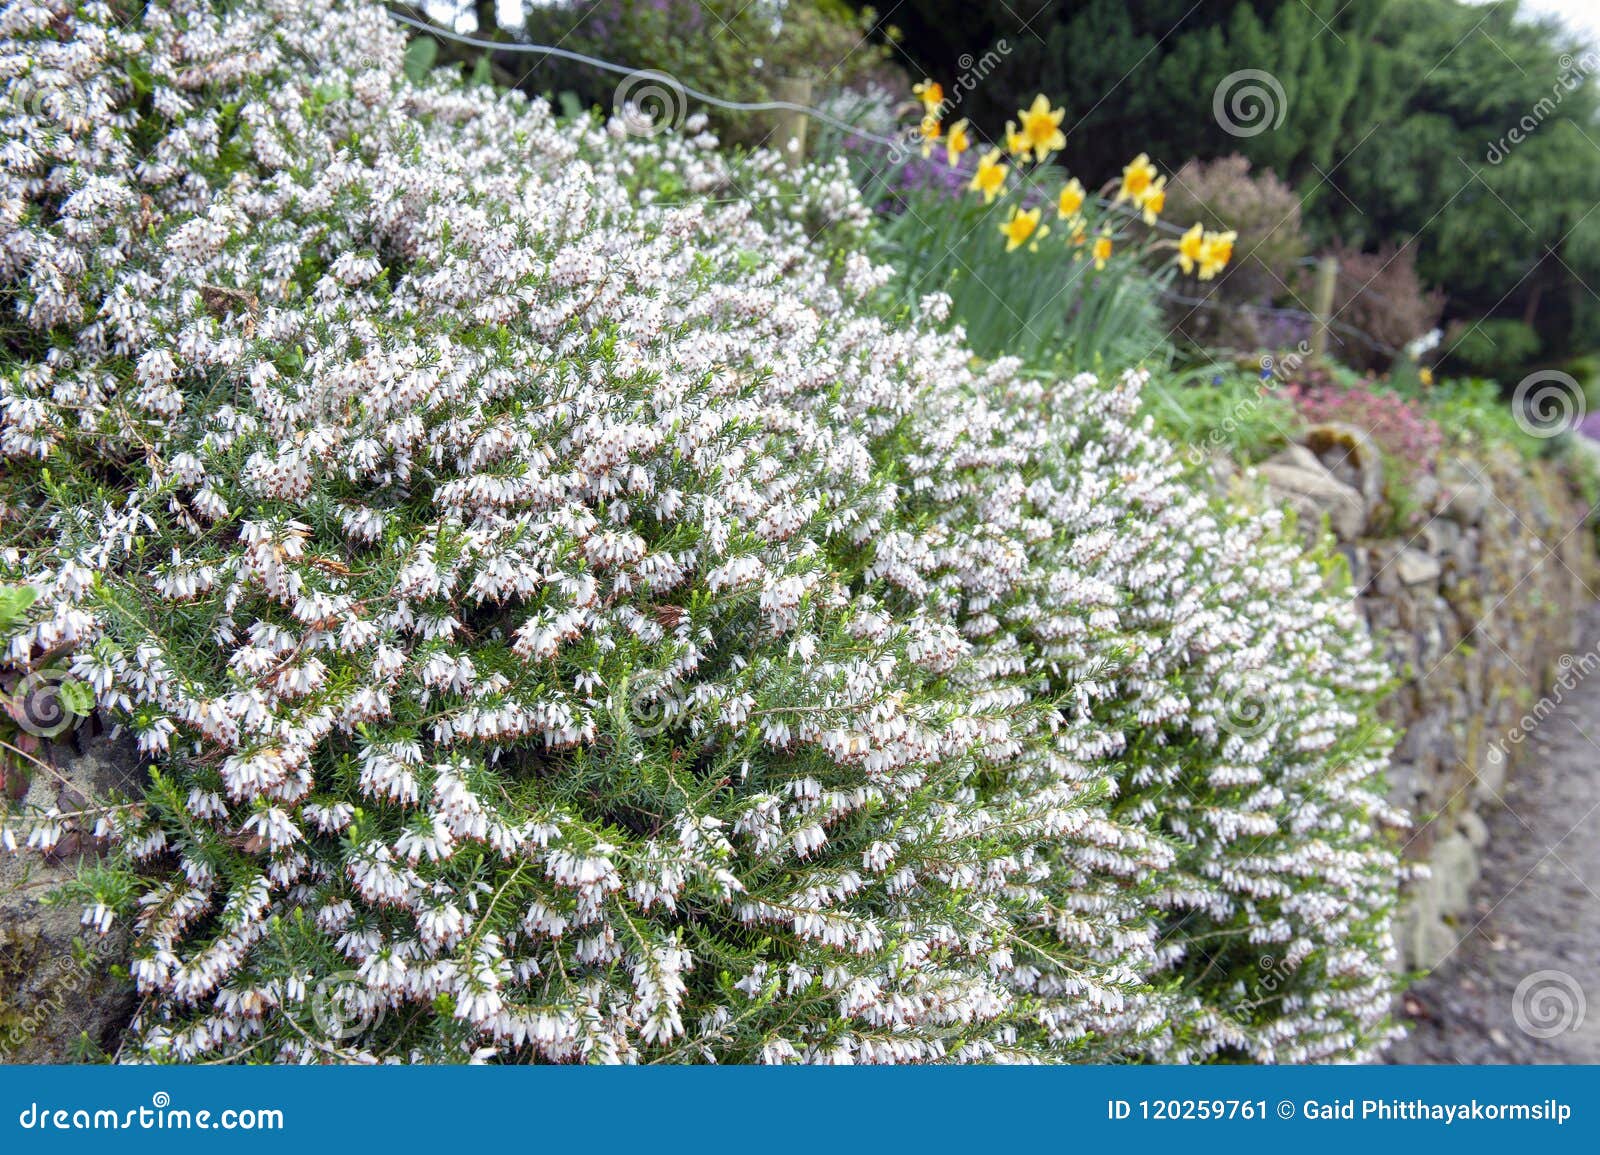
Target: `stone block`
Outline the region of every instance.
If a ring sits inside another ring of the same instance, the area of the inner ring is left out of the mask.
[[[1262,464],[1257,473],[1276,499],[1287,503],[1314,525],[1319,525],[1325,515],[1335,536],[1344,541],[1354,541],[1360,534],[1366,522],[1366,506],[1359,491],[1335,478],[1320,462],[1296,445],[1298,453],[1287,451]]]

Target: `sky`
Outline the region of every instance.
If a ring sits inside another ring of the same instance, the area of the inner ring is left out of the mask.
[[[1558,17],[1574,32],[1585,37],[1590,45],[1600,48],[1600,0],[1522,0],[1522,9],[1544,15],[1553,15]]]

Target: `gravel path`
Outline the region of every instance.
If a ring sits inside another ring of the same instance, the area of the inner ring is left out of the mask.
[[[1600,1063],[1600,673],[1581,683],[1538,729],[1511,774],[1500,804],[1483,808],[1490,832],[1483,876],[1475,889],[1473,908],[1462,924],[1463,940],[1442,966],[1412,988],[1404,1000],[1412,1035],[1391,1050],[1390,1061],[1412,1063]],[[1588,646],[1600,644],[1600,607],[1591,607],[1583,624]]]

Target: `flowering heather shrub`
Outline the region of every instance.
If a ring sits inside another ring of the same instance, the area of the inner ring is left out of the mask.
[[[1180,461],[1137,415],[1141,379],[1030,381],[1007,358],[980,366],[954,335],[882,319],[869,306],[891,271],[808,243],[819,220],[844,239],[870,219],[840,168],[791,173],[770,153],[729,162],[703,136],[639,140],[481,89],[407,86],[400,37],[377,6],[175,0],[129,12],[62,1],[1,10],[0,271],[15,302],[0,381],[1,581],[41,591],[3,650],[20,667],[60,648],[155,765],[145,796],[90,806],[111,853],[79,881],[86,926],[131,919],[141,1008],[122,1051],[130,1059],[837,1062],[1360,1057],[1385,1038],[1395,858],[1379,834],[1384,739],[1368,709],[1383,674],[1354,615],[1269,516],[1228,515],[1182,484]],[[0,839],[46,848],[85,818],[51,811],[9,814]]]

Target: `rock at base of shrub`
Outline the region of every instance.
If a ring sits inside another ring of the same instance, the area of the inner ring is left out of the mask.
[[[136,995],[122,968],[128,957],[128,927],[119,923],[105,936],[81,925],[79,902],[47,903],[51,893],[73,879],[83,858],[99,852],[87,835],[67,853],[57,853],[48,859],[0,854],[0,1061],[15,1063],[60,1063],[82,1057],[83,1052],[112,1047],[133,1012]],[[94,738],[78,753],[65,743],[45,748],[60,776],[34,773],[26,800],[31,805],[69,807],[72,798],[102,797],[112,792],[126,793],[138,785],[137,758],[130,742]]]
[[[1259,474],[1276,498],[1288,504],[1314,527],[1326,516],[1333,534],[1341,541],[1352,541],[1361,534],[1366,518],[1366,506],[1359,491],[1337,478],[1312,452],[1297,445],[1260,465]]]

